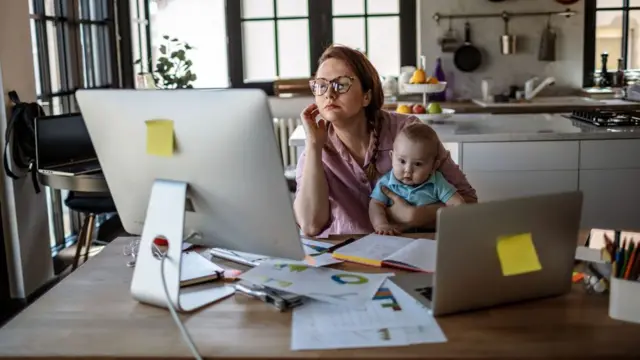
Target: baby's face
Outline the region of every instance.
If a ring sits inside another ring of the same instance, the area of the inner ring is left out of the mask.
[[[408,139],[403,135],[399,135],[395,141],[392,153],[391,152],[393,173],[396,178],[401,182],[407,185],[417,185],[425,183],[435,170],[435,154],[424,144],[418,141],[413,141]]]

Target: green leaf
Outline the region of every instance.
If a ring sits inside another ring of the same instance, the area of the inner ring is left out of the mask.
[[[185,44],[184,46],[186,50],[190,50],[194,48],[188,44]]]
[[[176,38],[174,38],[170,41],[175,42],[180,41]]]
[[[190,80],[193,81],[197,80],[197,76],[194,72],[192,75],[191,73]]]
[[[190,84],[186,86],[186,88],[191,89],[193,89],[193,86]]]
[[[190,60],[186,60],[185,62],[185,66],[188,68],[192,66],[193,64],[194,63]]]
[[[161,45],[159,49],[160,53],[164,55],[165,55],[167,51],[167,47],[165,45]]]
[[[179,50],[177,56],[176,56],[179,60],[184,61],[185,59],[185,51],[183,50]]]
[[[163,37],[166,41],[167,40],[170,38],[168,35],[163,35]]]

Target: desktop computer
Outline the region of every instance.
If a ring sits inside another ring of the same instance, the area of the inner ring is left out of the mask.
[[[189,234],[199,234],[189,240],[194,244],[260,254],[273,257],[301,260],[304,256],[275,135],[267,96],[263,91],[251,89],[210,90],[150,90],[95,89],[77,91],[76,97],[122,223],[127,232],[142,235],[131,288],[133,296],[140,301],[161,306],[168,306],[162,282],[167,281],[171,301],[178,309],[188,311],[207,304],[213,295],[179,293],[179,276],[182,239]],[[164,271],[150,250],[156,237],[167,238],[169,245],[166,253],[168,261]],[[160,271],[166,277],[160,280]]]

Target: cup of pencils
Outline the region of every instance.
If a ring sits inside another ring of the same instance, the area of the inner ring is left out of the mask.
[[[620,232],[616,230],[614,239],[612,240],[605,237],[605,249],[602,254],[611,259],[612,271],[610,283],[610,292],[609,317],[619,320],[640,323],[640,286],[640,238],[626,237],[621,238]]]

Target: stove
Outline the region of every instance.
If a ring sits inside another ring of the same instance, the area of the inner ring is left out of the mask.
[[[622,111],[600,110],[577,110],[566,116],[567,118],[580,121],[599,127],[640,127],[640,111]]]

